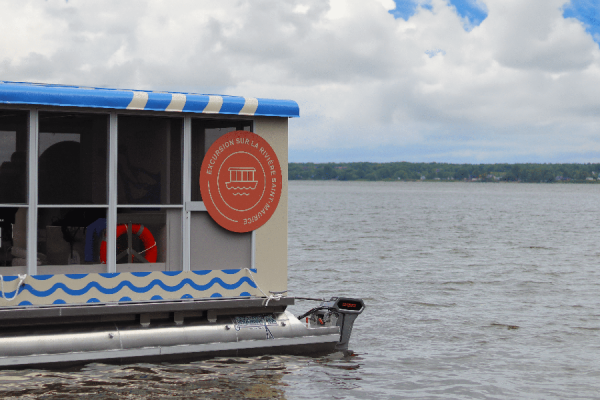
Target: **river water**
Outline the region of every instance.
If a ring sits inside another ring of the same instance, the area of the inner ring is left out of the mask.
[[[0,397],[62,399],[206,398],[351,399],[579,399],[600,398],[600,229],[599,185],[554,184],[377,182],[289,182],[289,295],[318,297],[337,295],[363,297],[368,307],[356,322],[350,345],[355,352],[352,357],[338,354],[317,358],[291,356],[221,359],[184,364],[140,364],[121,366],[94,364],[79,369],[56,371],[31,370],[0,371]],[[292,309],[297,315],[315,304],[300,300]]]

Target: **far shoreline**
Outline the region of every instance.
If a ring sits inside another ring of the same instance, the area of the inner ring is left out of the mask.
[[[598,183],[600,176],[600,163],[590,163],[536,164],[532,163],[518,164],[456,164],[432,162],[428,163],[393,162],[387,163],[353,162],[351,163],[288,163],[288,180],[310,180],[319,181],[326,180],[349,181],[391,181],[414,182],[488,182],[499,183],[506,182],[529,183]]]
[[[374,180],[359,179],[353,180],[325,179],[288,179],[288,181],[299,182],[369,182],[376,183],[380,182],[395,183],[482,183],[505,184],[565,184],[563,185],[572,184],[600,184],[599,180],[591,181],[579,181],[573,180],[569,181],[547,182],[538,182],[516,181],[470,181],[448,180],[392,180],[390,179]]]

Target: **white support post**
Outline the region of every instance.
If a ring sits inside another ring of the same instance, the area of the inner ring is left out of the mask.
[[[255,259],[256,247],[256,230],[253,230],[251,234],[251,269],[256,269]]]
[[[37,275],[37,223],[38,217],[37,213],[38,197],[38,148],[39,126],[38,109],[31,109],[29,115],[28,172],[29,177],[28,184],[28,201],[27,224],[27,271],[28,275]]]
[[[190,184],[191,178],[191,146],[192,142],[191,117],[187,116],[184,118],[183,139],[183,172],[182,176],[183,182],[183,196],[182,203],[184,206],[182,210],[182,214],[183,222],[182,226],[183,230],[182,235],[183,241],[182,245],[183,257],[183,271],[190,271],[191,263],[190,256],[191,244],[190,240],[191,230],[191,213],[186,206],[191,200],[191,188]]]
[[[109,145],[108,184],[108,209],[106,234],[107,248],[107,272],[112,273],[116,272],[116,236],[117,214],[117,184],[118,140],[117,134],[118,126],[118,118],[116,112],[111,112],[109,124]]]

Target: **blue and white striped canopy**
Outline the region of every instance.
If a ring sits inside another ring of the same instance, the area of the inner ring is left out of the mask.
[[[279,100],[230,96],[196,94],[173,92],[158,92],[139,90],[129,90],[83,87],[60,85],[0,81],[0,104],[19,104],[117,109],[216,114],[256,116],[299,117],[299,108],[297,102],[290,100]]]

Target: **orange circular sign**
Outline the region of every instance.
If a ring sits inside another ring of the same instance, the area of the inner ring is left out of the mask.
[[[228,230],[236,232],[248,232],[258,228],[268,221],[276,209],[281,196],[282,184],[281,167],[273,149],[263,138],[251,132],[245,131],[235,131],[226,134],[218,139],[210,148],[204,158],[200,173],[200,187],[202,198],[208,212],[217,223]]]

